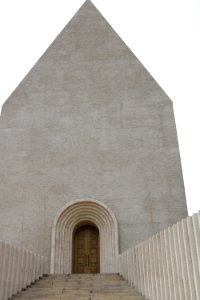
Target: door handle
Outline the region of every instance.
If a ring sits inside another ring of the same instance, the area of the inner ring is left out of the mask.
[[[85,254],[85,263],[86,267],[89,267],[89,254]]]
[[[87,257],[87,264],[88,262],[87,266],[89,267],[89,254],[87,255],[88,259]]]

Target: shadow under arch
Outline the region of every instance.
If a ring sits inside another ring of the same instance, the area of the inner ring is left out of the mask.
[[[54,220],[52,231],[51,256],[50,274],[72,274],[72,259],[73,237],[74,228],[81,222],[92,222],[98,228],[100,236],[100,273],[113,273],[117,272],[117,262],[119,253],[118,238],[118,227],[117,220],[114,214],[105,204],[96,200],[87,199],[83,200],[79,200],[68,203],[59,211]]]

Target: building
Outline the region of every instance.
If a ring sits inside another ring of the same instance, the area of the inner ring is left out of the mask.
[[[174,119],[172,102],[144,67],[118,36],[90,1],[86,2],[63,30],[4,104],[0,121],[0,154],[1,160],[0,203],[1,207],[0,228],[1,239],[20,246],[46,257],[48,261],[49,272],[54,273],[109,273],[117,271],[118,254],[130,248],[187,216],[187,211],[176,130]]]

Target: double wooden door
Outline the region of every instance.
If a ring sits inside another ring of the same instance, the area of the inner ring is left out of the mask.
[[[76,230],[74,234],[73,261],[73,272],[76,273],[99,273],[100,269],[99,248],[99,234],[98,229],[94,226],[89,225],[85,225],[80,227]]]

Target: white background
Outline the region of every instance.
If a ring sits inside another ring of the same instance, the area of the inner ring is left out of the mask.
[[[180,148],[189,215],[200,210],[200,105],[200,0],[92,0],[113,27],[161,86],[173,101]],[[4,103],[7,98],[54,39],[82,4],[84,0],[0,0],[0,106]]]

